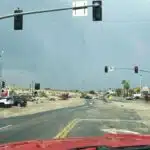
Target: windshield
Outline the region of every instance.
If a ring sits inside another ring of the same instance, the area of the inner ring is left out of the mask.
[[[79,1],[65,0],[60,1],[56,0],[39,0],[33,1],[1,0],[0,4],[0,84],[1,89],[0,91],[0,143],[5,143],[28,140],[43,139],[53,139],[73,137],[78,137],[101,136],[107,133],[122,133],[145,134],[150,134],[150,96],[149,92],[150,80],[149,52],[150,42],[150,35],[149,31],[150,19],[149,15],[150,11],[150,1],[146,0],[109,0],[103,1],[97,6],[89,6],[80,11],[70,8],[77,6]],[[94,3],[92,0],[84,1],[85,5],[91,5]],[[2,97],[13,97],[5,101]],[[93,13],[98,13],[96,19]],[[38,13],[35,11],[45,11],[45,12]]]

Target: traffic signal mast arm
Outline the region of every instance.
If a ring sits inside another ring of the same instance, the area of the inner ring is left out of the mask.
[[[132,68],[114,68],[117,70],[135,70]],[[150,71],[141,69],[139,69],[137,73],[140,72],[150,73]]]
[[[148,70],[139,69],[139,68],[140,67],[136,66],[133,68],[115,68],[114,66],[114,70],[134,70],[135,73],[141,72],[150,73],[150,71]],[[105,66],[104,71],[105,69],[105,73],[108,73],[109,71],[110,66],[109,68],[109,66]]]
[[[150,73],[150,71],[146,70],[138,70],[141,72]]]
[[[70,10],[85,9],[91,7],[100,6],[96,4],[93,5],[82,6],[72,7],[63,8],[53,9],[41,10],[33,11],[18,13],[10,14],[8,15],[0,16],[0,20],[14,17],[18,15],[29,15],[36,14],[45,13],[52,12],[63,11]]]
[[[133,70],[133,68],[115,68],[115,70]]]

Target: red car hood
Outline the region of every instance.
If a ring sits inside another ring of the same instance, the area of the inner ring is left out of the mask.
[[[88,137],[72,138],[60,139],[42,140],[36,140],[28,141],[13,143],[6,144],[0,145],[0,150],[41,150],[68,150],[72,148],[82,147],[89,146],[109,146],[114,147],[131,146],[150,145],[150,135],[146,135],[120,134],[106,134],[106,135],[98,137]]]

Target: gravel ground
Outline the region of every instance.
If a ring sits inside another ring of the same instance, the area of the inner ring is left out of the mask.
[[[150,126],[150,103],[145,103],[145,101],[131,101],[128,103],[124,102],[120,102],[112,101],[112,103],[110,104],[117,106],[117,107],[121,107],[129,110],[133,110],[140,116],[143,121],[144,119],[144,123]]]

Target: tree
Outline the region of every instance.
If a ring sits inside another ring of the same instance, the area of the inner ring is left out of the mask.
[[[126,90],[126,94],[128,97],[128,92],[130,88],[130,85],[128,81],[126,81],[124,85],[124,89]]]
[[[140,93],[140,87],[136,87],[138,88],[135,88],[135,92],[138,93]]]
[[[134,94],[134,90],[133,89],[129,89],[128,93],[129,91],[129,96],[132,96]]]
[[[116,88],[116,92],[117,96],[121,96],[122,91],[119,87],[117,90]]]
[[[125,92],[124,85],[126,81],[127,80],[122,80],[121,85],[122,83],[123,91],[123,96],[125,96]]]
[[[128,95],[128,91],[130,88],[130,86],[129,81],[125,80],[122,80],[121,84],[122,84],[124,92],[123,96],[124,94],[124,96]]]
[[[95,91],[92,90],[88,92],[91,94],[96,94]]]

